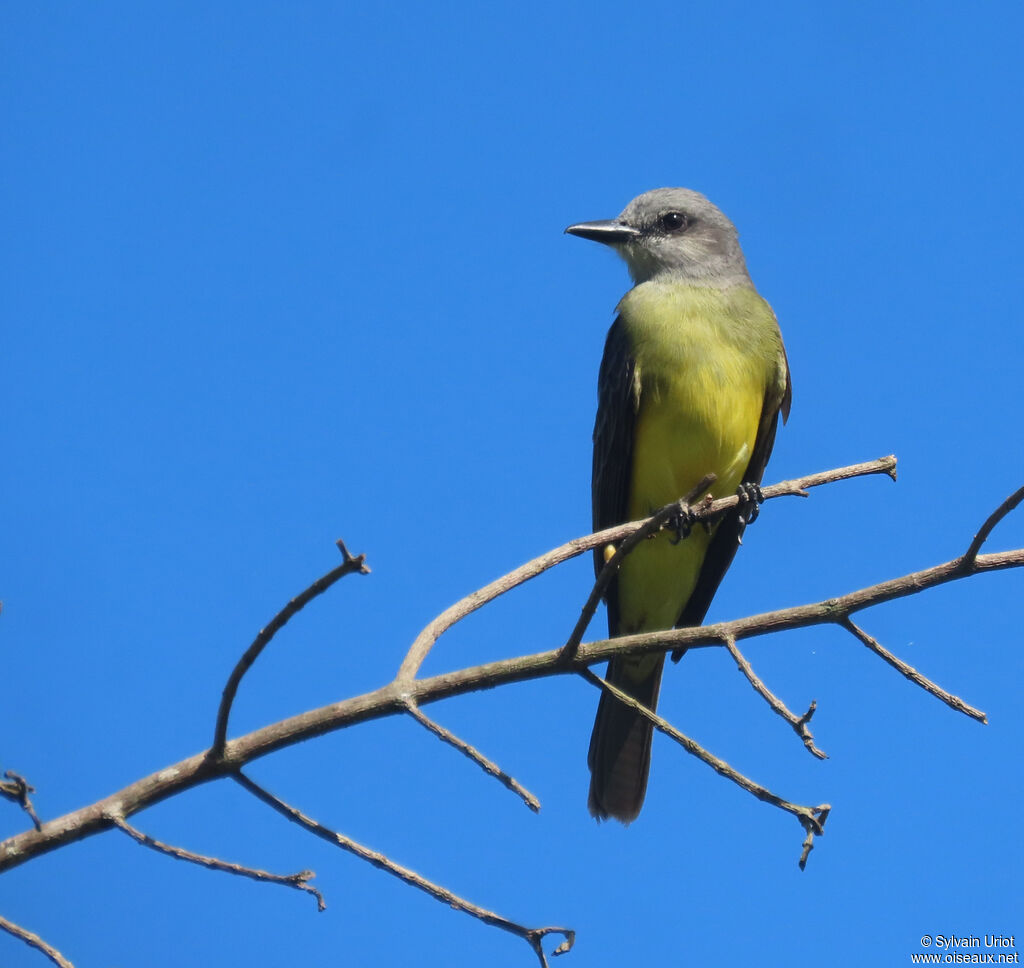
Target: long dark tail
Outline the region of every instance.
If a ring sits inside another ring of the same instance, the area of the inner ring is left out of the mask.
[[[590,743],[588,762],[591,772],[591,780],[588,805],[591,814],[601,821],[613,817],[626,824],[637,818],[644,801],[649,772],[653,726],[648,720],[607,693],[602,692]],[[609,663],[606,679],[652,710],[656,708],[665,656],[643,656],[639,657],[615,657]]]

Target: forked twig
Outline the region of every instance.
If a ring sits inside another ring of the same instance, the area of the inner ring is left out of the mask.
[[[314,820],[272,794],[239,771],[232,776],[244,788],[283,816],[324,840],[352,854],[442,902],[487,924],[509,932],[527,941],[538,957],[541,965],[547,967],[547,960],[540,941],[548,934],[561,934],[565,939],[552,954],[562,954],[571,949],[576,933],[571,929],[553,926],[534,928],[519,924],[466,900],[410,869],[396,863],[382,853],[372,850]]]
[[[726,635],[723,641],[737,665],[752,686],[766,701],[773,710],[790,724],[810,753],[821,760],[828,756],[814,744],[814,738],[807,725],[811,719],[816,709],[816,701],[812,701],[806,713],[798,718],[784,703],[769,690],[737,647],[734,635]]]
[[[315,875],[314,871],[306,870],[291,874],[281,875],[229,862],[203,855],[159,841],[131,825],[121,816],[115,814],[111,816],[112,823],[138,843],[166,855],[211,869],[247,877],[258,881],[285,885],[308,893],[316,897],[318,910],[322,912],[326,909],[326,903],[320,891],[308,883]]]
[[[806,836],[802,844],[802,849],[798,864],[800,869],[804,870],[810,853],[814,848],[815,837],[824,834],[824,827],[831,810],[831,805],[825,804],[813,809],[814,817],[810,819],[799,818],[806,832]]]

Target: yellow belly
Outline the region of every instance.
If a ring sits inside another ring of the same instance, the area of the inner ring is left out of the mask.
[[[681,318],[684,331],[680,333],[679,317],[651,321],[649,312],[643,319],[637,346],[637,364],[640,375],[641,397],[634,438],[628,518],[645,518],[655,509],[685,496],[708,472],[717,475],[709,493],[719,497],[734,494],[749,464],[764,401],[766,378],[763,366],[755,365],[741,347],[720,338],[719,329],[706,313]],[[712,536],[700,525],[686,539],[675,544],[666,532],[641,544],[623,562],[618,581],[619,633],[672,628],[694,590]]]

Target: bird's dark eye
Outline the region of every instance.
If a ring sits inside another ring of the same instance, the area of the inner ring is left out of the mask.
[[[685,230],[689,223],[689,219],[684,213],[676,211],[671,211],[661,215],[660,220],[661,227],[666,231],[675,233]]]

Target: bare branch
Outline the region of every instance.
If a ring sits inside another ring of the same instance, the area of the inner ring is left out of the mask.
[[[495,914],[301,814],[242,775],[241,767],[254,759],[309,738],[364,721],[405,712],[513,790],[535,811],[540,805],[535,797],[476,749],[425,715],[420,706],[446,697],[512,682],[574,672],[635,710],[704,763],[757,798],[794,815],[805,831],[799,863],[802,870],[832,808],[826,804],[813,807],[791,803],[741,774],[621,690],[591,673],[589,665],[617,654],[662,653],[677,649],[725,645],[754,689],[794,728],[812,754],[823,758],[808,727],[816,703],[798,718],[763,684],[736,645],[738,640],[792,628],[839,623],[904,675],[957,710],[985,722],[984,714],[943,690],[880,645],[850,619],[854,612],[977,573],[1024,566],[1024,549],[982,556],[977,552],[997,523],[1024,498],[1024,487],[991,514],[962,558],[829,600],[714,625],[625,636],[583,644],[579,643],[605,589],[627,551],[683,511],[695,520],[710,520],[740,503],[740,496],[704,501],[692,510],[686,501],[667,506],[650,518],[574,540],[532,561],[457,603],[428,625],[411,646],[395,679],[381,689],[287,719],[228,742],[226,736],[230,709],[240,681],[267,644],[295,613],[348,572],[367,572],[363,556],[353,557],[339,541],[344,562],[287,604],[259,634],[235,668],[225,688],[211,749],[142,779],[103,800],[43,825],[27,804],[36,828],[0,842],[0,873],[31,858],[115,826],[144,845],[183,860],[261,880],[282,883],[315,895],[322,911],[323,897],[307,883],[313,872],[277,876],[160,843],[127,823],[127,816],[206,781],[229,776],[291,820],[456,909],[526,940],[544,967],[548,964],[542,940],[553,932],[565,938],[552,953],[561,954],[573,947],[574,932],[558,926],[530,928]],[[478,666],[424,679],[416,677],[434,642],[448,627],[499,595],[567,559],[612,542],[619,543],[597,580],[572,634],[563,649]],[[762,489],[763,499],[805,493],[809,487],[868,473],[894,474],[895,458],[884,459],[784,482]],[[30,788],[23,778],[7,773],[16,782],[0,786],[0,792],[26,805]],[[2,921],[0,926],[33,944],[36,937]]]
[[[563,953],[571,948],[575,933],[570,929],[559,927],[532,928],[519,924],[466,900],[410,869],[396,863],[383,854],[368,848],[310,818],[269,792],[239,771],[232,775],[234,779],[252,794],[288,819],[324,840],[352,854],[431,896],[435,899],[492,926],[500,928],[526,940],[539,958],[541,965],[548,965],[541,944],[541,939],[548,934],[555,933],[563,935],[565,940],[555,953]]]
[[[580,644],[576,658],[567,666],[561,658],[561,649],[492,662],[423,679],[391,683],[379,689],[274,723],[226,743],[222,757],[213,759],[206,750],[141,779],[99,801],[42,825],[42,830],[28,830],[0,842],[0,872],[21,865],[32,858],[111,828],[110,815],[129,815],[197,785],[230,774],[252,760],[308,739],[365,721],[405,713],[410,698],[421,706],[453,696],[511,683],[571,673],[620,653],[662,653],[678,648],[722,647],[725,636],[732,635],[738,640],[790,629],[840,623],[853,612],[972,575],[1024,566],[1024,548],[1012,551],[978,555],[968,571],[959,559],[814,604],[793,607],[713,625],[641,634]]]
[[[460,752],[481,767],[485,772],[499,780],[504,786],[513,792],[536,814],[540,809],[540,800],[525,788],[513,777],[505,772],[494,762],[485,756],[469,743],[458,737],[435,721],[425,715],[413,700],[407,702],[407,710],[412,717],[434,735]]]
[[[976,534],[964,556],[964,565],[972,565],[980,549],[998,523],[1018,506],[1024,498],[1024,485],[1005,499],[989,516]]]
[[[291,618],[312,600],[322,594],[342,578],[351,573],[369,574],[370,570],[365,564],[365,555],[351,556],[343,541],[339,539],[336,544],[343,557],[343,563],[316,580],[301,593],[286,604],[259,633],[239,660],[226,683],[218,711],[213,742],[210,752],[211,757],[218,758],[223,752],[231,708],[241,680],[263,650]]]
[[[73,964],[56,949],[45,941],[39,936],[0,916],[0,928],[15,937],[44,954],[55,964],[62,968],[74,968]]]
[[[691,512],[690,504],[716,480],[716,475],[708,474],[685,496],[674,504],[665,506],[645,521],[643,525],[622,541],[605,563],[593,586],[579,618],[563,649],[563,658],[568,660],[573,657],[606,590],[625,557],[643,540],[663,528],[673,517]]]
[[[826,816],[831,807],[824,805],[810,807],[791,803],[737,771],[728,764],[712,754],[695,741],[678,730],[666,720],[620,689],[587,669],[582,669],[579,674],[594,686],[608,693],[646,718],[659,730],[682,746],[687,752],[699,759],[720,775],[736,784],[758,799],[794,815],[809,834],[820,835],[824,833],[822,815]],[[801,869],[806,861],[806,853],[801,856]]]
[[[207,751],[183,760],[135,782],[101,800],[0,842],[0,872],[18,866],[37,856],[111,828],[113,815],[127,816],[195,786],[231,774],[250,761],[305,740],[372,719],[405,713],[410,699],[420,706],[452,696],[522,681],[574,672],[617,654],[663,653],[678,648],[721,647],[727,635],[738,640],[795,628],[840,623],[857,611],[972,575],[1024,566],[1024,548],[1011,551],[978,555],[967,566],[961,558],[868,587],[837,598],[711,625],[636,635],[581,644],[571,664],[563,661],[560,649],[488,663],[427,678],[391,682],[385,687],[274,723],[226,743],[222,755],[215,758]],[[511,574],[509,587],[521,581],[524,570],[543,560],[545,568],[595,545],[624,538],[636,526],[621,526],[558,549]],[[831,473],[841,477],[859,473],[891,472],[893,461],[888,459]],[[792,493],[792,487],[822,483],[827,473],[763,489],[766,494]],[[451,623],[454,606],[427,628],[437,633]],[[471,610],[495,595],[499,581],[476,593],[481,599]]]
[[[790,724],[801,739],[809,752],[819,759],[826,759],[828,755],[814,745],[814,738],[807,725],[816,710],[816,701],[812,701],[806,713],[801,718],[792,713],[785,704],[768,689],[739,650],[733,637],[726,636],[724,643],[741,671],[753,687],[766,701],[773,710]]]
[[[847,616],[876,605],[914,595],[933,587],[975,575],[1024,566],[1024,548],[1010,551],[978,555],[970,567],[965,569],[964,558],[959,558],[821,602],[781,609],[727,622],[653,632],[640,633],[581,644],[578,659],[588,664],[608,657],[613,652],[636,655],[663,652],[673,647],[689,649],[723,645],[724,637],[731,635],[738,640],[794,629],[826,624],[841,624]],[[608,648],[613,642],[618,648]]]
[[[430,622],[417,636],[401,664],[396,680],[404,682],[414,680],[434,644],[443,633],[465,617],[496,598],[563,562],[598,547],[618,542],[644,526],[650,518],[609,528],[568,542],[528,562],[455,603]],[[820,472],[762,488],[762,498],[768,500],[783,496],[806,496],[809,488],[861,476],[885,474],[895,479],[896,457],[890,456],[833,470]],[[695,516],[703,520],[713,517],[737,505],[740,501],[739,495],[731,495],[693,509]],[[677,510],[677,502],[657,511],[656,516],[668,509]]]
[[[316,876],[314,871],[306,870],[292,874],[282,875],[240,865],[196,853],[158,841],[128,823],[123,817],[115,815],[111,818],[114,824],[139,844],[177,859],[197,864],[212,870],[221,871],[247,877],[258,881],[281,884],[309,893],[316,898],[318,910],[322,912],[326,909],[326,904],[321,892],[307,882]]]
[[[847,617],[839,623],[850,632],[874,653],[900,672],[908,679],[955,710],[964,714],[986,725],[987,718],[984,712],[966,703],[958,697],[948,692],[887,650],[880,643]]]
[[[29,815],[36,829],[40,830],[42,825],[35,811],[28,794],[35,792],[35,788],[30,785],[24,777],[12,770],[7,770],[4,775],[9,782],[0,782],[0,795],[20,805]]]

